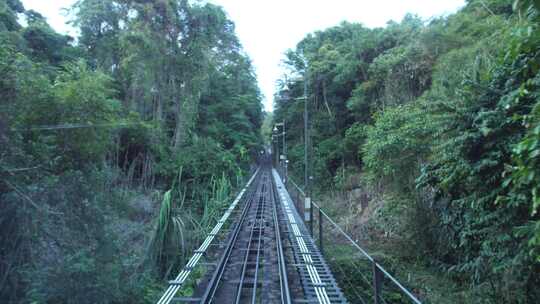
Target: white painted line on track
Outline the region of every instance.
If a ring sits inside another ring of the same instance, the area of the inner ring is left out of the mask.
[[[311,257],[311,254],[300,232],[294,216],[293,211],[291,208],[291,200],[276,170],[272,169],[273,176],[276,183],[281,201],[288,218],[289,225],[294,234],[294,238],[302,254],[302,257],[311,281],[313,283],[315,292],[318,302],[324,304],[331,304],[325,287],[317,286],[321,284],[322,282],[317,270],[313,265],[313,261]]]

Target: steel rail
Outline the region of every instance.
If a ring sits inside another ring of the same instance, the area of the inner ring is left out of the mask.
[[[303,236],[300,231],[297,223],[285,194],[281,191],[280,195],[281,201],[287,215],[288,223],[294,235],[293,239],[300,249],[300,252],[312,284],[313,284],[318,303],[327,304],[331,303],[327,293],[326,289],[322,283],[321,278],[317,270],[313,265],[313,261],[311,253],[304,240]],[[275,169],[272,170],[274,180],[281,183],[279,175]],[[283,187],[285,189],[284,184]]]
[[[254,276],[253,288],[252,295],[252,304],[255,304],[256,300],[257,285],[258,281],[258,276],[260,261],[261,244],[263,227],[263,221],[262,217],[264,214],[265,209],[267,202],[267,184],[263,184],[262,199],[263,199],[262,206],[261,218],[259,218],[259,224],[258,233],[259,231],[257,249],[256,262],[255,260],[256,266]],[[257,215],[258,211],[256,214],[256,218],[257,220]]]
[[[232,237],[228,241],[225,251],[218,263],[218,266],[216,270],[213,274],[206,289],[204,294],[201,299],[201,304],[209,303],[213,300],[218,284],[220,281],[225,269],[225,267],[231,255],[232,250],[244,223],[252,203],[257,193],[257,188],[251,192],[251,194],[249,198],[245,205],[239,220],[233,231]]]
[[[169,286],[163,295],[157,303],[158,304],[166,304],[170,303],[175,295],[184,283],[209,246],[223,225],[229,217],[253,181],[257,176],[260,170],[259,168],[258,168],[238,195],[211,232],[210,232],[205,240],[195,252],[181,272],[177,276],[174,281],[171,281]],[[247,209],[246,208],[251,201],[247,201],[244,208],[244,213]]]
[[[248,243],[243,261],[242,269],[236,293],[236,298],[235,303],[239,303],[241,297],[248,263],[250,255],[251,245],[252,247],[253,236],[255,229],[257,223],[254,222],[250,230],[250,234],[248,239]],[[262,200],[264,205],[264,198],[263,194],[264,186],[264,177],[262,177],[262,181],[260,185],[260,191],[258,188],[257,193],[259,194],[257,198],[259,201],[256,208],[255,215],[255,220],[257,220],[261,205],[260,201]],[[259,242],[260,240],[260,231],[259,229]],[[260,221],[259,222],[259,228],[261,228]]]
[[[290,294],[289,285],[284,255],[278,218],[277,204],[276,199],[275,183],[271,180],[271,193],[270,191],[271,198],[271,202],[273,206],[273,217],[275,234],[276,242],[276,249],[278,257],[279,277],[280,281],[281,295],[281,299],[282,303],[287,304],[291,304],[292,302],[291,296]]]
[[[319,210],[324,217],[357,249],[371,262],[374,263],[375,267],[379,270],[389,279],[404,293],[408,296],[410,300],[417,304],[422,304],[422,303],[394,277],[379,264],[362,248],[334,221],[322,209],[319,205],[312,201],[312,205]],[[302,190],[293,180],[289,178],[289,180],[296,189],[304,196],[306,195]]]

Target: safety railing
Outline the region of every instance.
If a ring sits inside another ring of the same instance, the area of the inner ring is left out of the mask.
[[[421,302],[410,290],[405,287],[393,276],[373,257],[356,242],[317,204],[312,202],[311,218],[313,222],[305,225],[311,225],[312,236],[316,242],[326,261],[330,267],[340,287],[350,303],[373,303],[377,304],[390,303],[412,303],[421,304]],[[304,214],[304,201],[305,193],[292,179],[288,178],[286,186],[299,214]]]

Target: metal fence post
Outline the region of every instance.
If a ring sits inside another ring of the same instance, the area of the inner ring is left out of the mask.
[[[359,253],[372,263],[372,286],[374,303],[379,304],[385,303],[383,291],[385,282],[393,287],[397,287],[403,295],[404,295],[412,302],[416,304],[422,304],[422,302],[410,291],[406,288],[394,277],[388,272],[371,256],[361,247],[330,217],[317,205],[312,203],[308,192],[304,193],[295,182],[291,178],[290,183],[296,190],[293,195],[297,198],[297,207],[298,213],[304,215],[304,221],[311,220],[309,224],[313,225],[312,208],[314,207],[319,208],[319,245],[321,254],[324,254],[324,233],[323,229],[324,221],[323,217],[326,217],[326,222],[330,227],[332,234],[328,241],[336,241],[332,239],[334,231],[335,231],[346,239],[357,251]],[[314,238],[312,231],[310,235]]]
[[[306,196],[304,199],[304,218],[305,222],[309,222],[309,227],[310,235],[313,236],[313,226],[312,207],[311,198],[306,195]]]
[[[320,209],[320,205],[318,208],[319,212],[319,247],[321,254],[323,254],[324,256],[323,245],[323,217],[321,207]]]
[[[293,200],[295,204],[296,211],[300,214],[300,211],[298,205],[298,194],[296,189],[295,188],[293,194],[292,192],[293,198]]]
[[[304,211],[303,206],[303,199],[300,192],[298,191],[297,190],[297,194],[298,210],[299,214],[303,214]]]
[[[382,273],[379,269],[377,265],[376,261],[373,261],[373,283],[374,303],[376,304],[380,304],[382,303],[381,299],[382,281],[383,278]]]
[[[309,199],[309,215],[310,221],[309,225],[310,231],[311,236],[313,236],[313,208],[311,203],[311,199]]]

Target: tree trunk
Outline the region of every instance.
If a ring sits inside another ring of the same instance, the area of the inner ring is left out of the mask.
[[[173,141],[172,145],[176,152],[183,143],[184,143],[186,130],[186,119],[187,121],[186,112],[186,107],[185,105],[189,102],[187,96],[186,91],[188,91],[186,88],[187,86],[185,82],[182,82],[180,86],[180,93],[177,93],[178,92],[175,81],[173,79],[173,90],[175,93],[173,97],[175,100],[175,117],[176,123]]]

